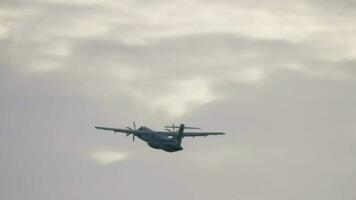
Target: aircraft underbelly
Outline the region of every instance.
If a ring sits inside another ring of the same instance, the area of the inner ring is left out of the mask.
[[[156,144],[148,143],[149,146],[156,149],[160,149],[160,146]]]
[[[168,152],[174,152],[179,151],[184,149],[180,146],[168,144],[164,144],[150,143],[146,143],[151,147],[157,149],[161,149]]]
[[[183,148],[179,146],[166,146],[162,148],[161,149],[168,152],[174,152],[178,151],[183,150]]]

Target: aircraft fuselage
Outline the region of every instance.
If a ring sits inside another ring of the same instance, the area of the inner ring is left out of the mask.
[[[169,152],[174,152],[178,151],[183,150],[178,139],[174,136],[170,136],[156,133],[150,129],[149,129],[145,127],[142,127],[137,130],[143,132],[136,135],[138,137],[144,141],[151,147],[156,149],[160,149]]]

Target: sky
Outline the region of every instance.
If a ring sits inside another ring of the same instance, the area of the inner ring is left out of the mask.
[[[0,199],[13,200],[26,200],[167,199],[211,200],[216,199],[251,200],[317,200],[356,200],[356,67],[356,2],[349,0],[302,0],[298,1],[282,0],[259,1],[255,0],[218,1],[204,0],[161,1],[113,0],[0,0]],[[171,123],[200,127],[207,131],[224,131],[227,135],[183,140],[183,151],[172,153],[152,149],[138,139],[133,143],[131,137],[97,130],[93,126],[125,127],[132,126],[132,122],[158,130]]]

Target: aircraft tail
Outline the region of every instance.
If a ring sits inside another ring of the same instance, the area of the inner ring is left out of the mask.
[[[184,128],[185,128],[184,124],[181,124],[179,128],[177,138],[179,144],[180,146],[183,136]]]

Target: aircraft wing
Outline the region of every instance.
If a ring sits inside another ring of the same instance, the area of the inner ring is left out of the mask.
[[[115,128],[103,127],[99,127],[97,126],[94,128],[104,130],[114,131],[115,133],[117,132],[128,133],[132,134],[130,133],[134,133],[134,132],[133,130],[125,129]]]
[[[184,132],[183,135],[183,137],[199,137],[204,136],[204,137],[212,135],[225,135],[225,133],[221,132]]]

